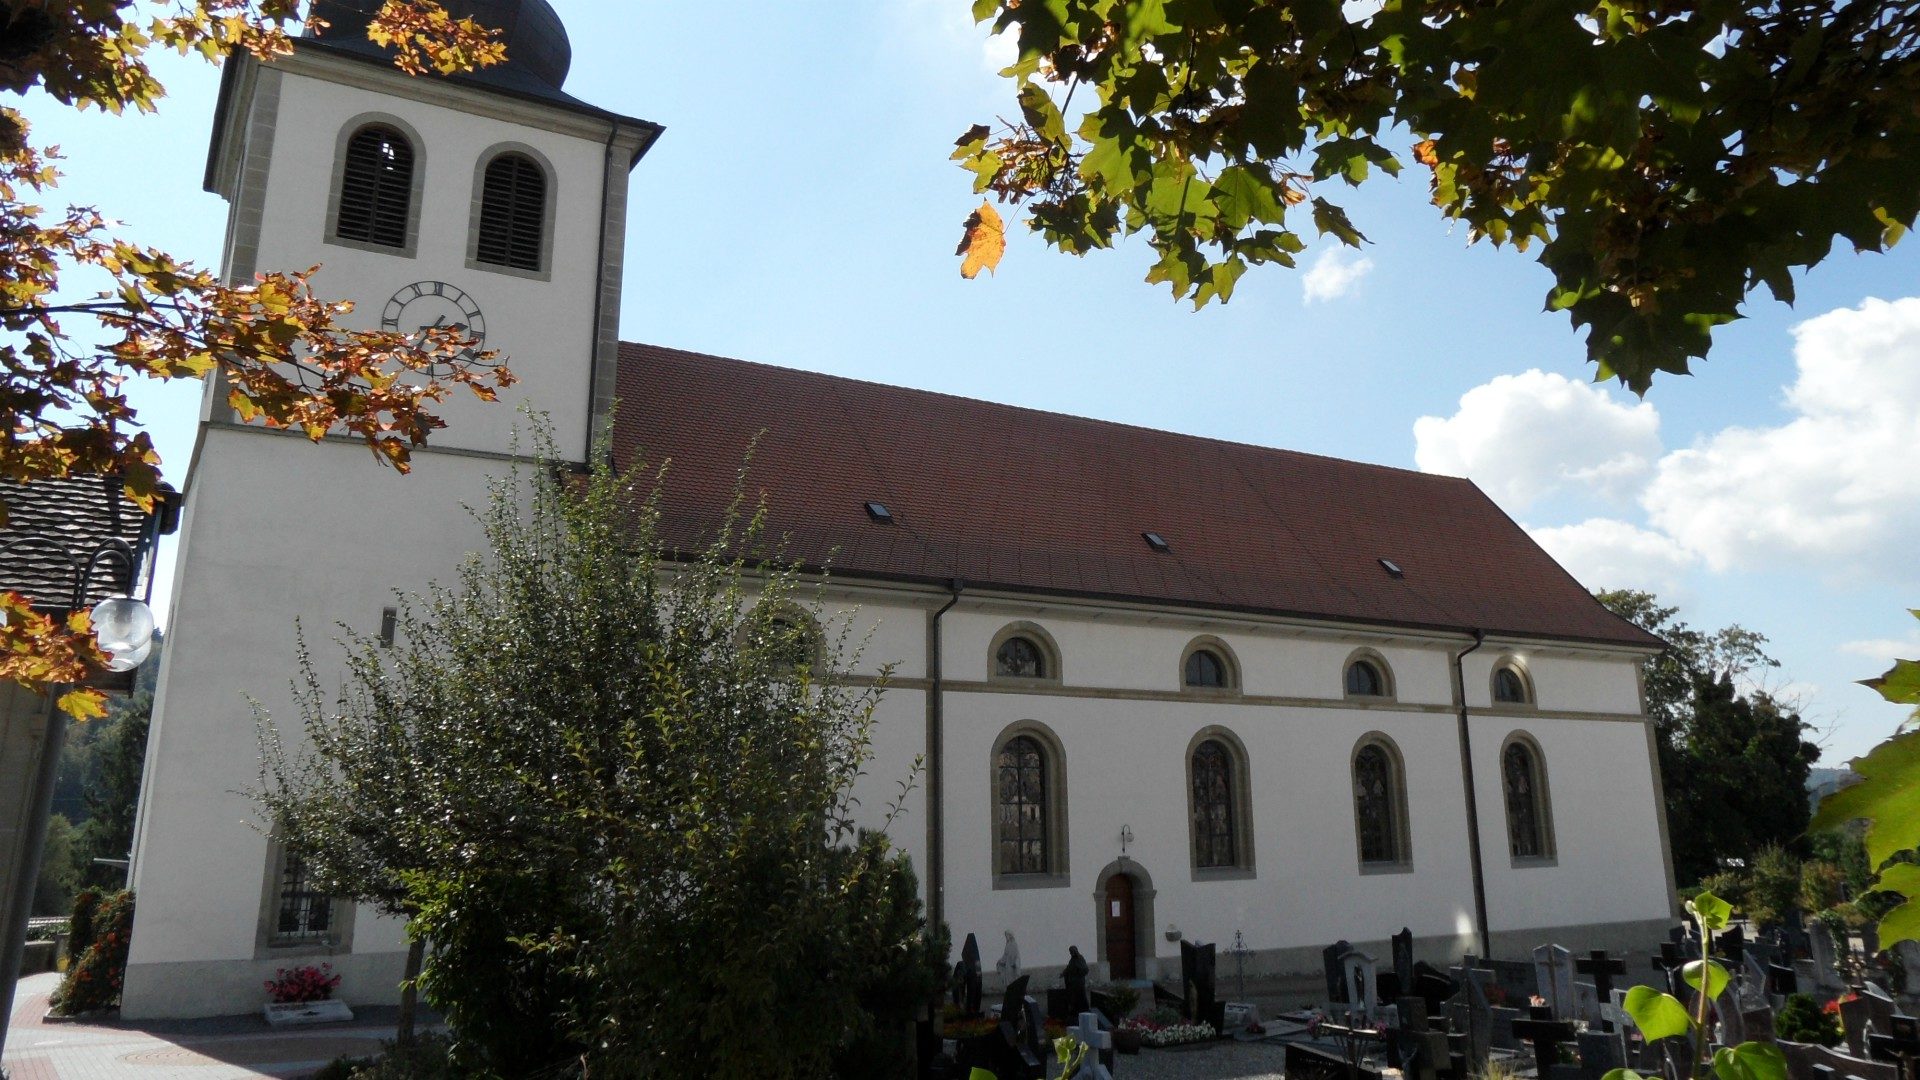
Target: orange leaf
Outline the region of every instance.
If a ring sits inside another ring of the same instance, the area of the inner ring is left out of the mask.
[[[1413,156],[1418,163],[1430,167],[1437,166],[1439,162],[1434,140],[1428,139],[1418,143],[1412,148]]]
[[[1004,225],[1001,218],[990,204],[984,201],[981,207],[970,215],[965,224],[965,232],[955,254],[964,256],[961,272],[963,278],[972,280],[982,267],[994,273],[1005,249]]]

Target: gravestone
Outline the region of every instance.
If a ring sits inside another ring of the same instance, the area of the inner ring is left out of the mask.
[[[1002,1080],[1045,1080],[1045,1058],[1041,1044],[1043,1022],[1036,1007],[1026,996],[1029,976],[1023,975],[1010,982],[1003,993],[996,1038],[992,1040],[987,1068]]]
[[[1813,1044],[1782,1042],[1777,1046],[1786,1059],[1788,1080],[1847,1080],[1850,1076],[1863,1080],[1899,1080],[1899,1071],[1896,1066]]]
[[[1601,1000],[1598,989],[1594,984],[1582,982],[1573,983],[1574,1001],[1569,1019],[1584,1022],[1596,1029],[1604,1029],[1605,1021],[1600,1008]]]
[[[1079,1014],[1078,1024],[1069,1032],[1088,1048],[1088,1054],[1076,1075],[1076,1080],[1112,1080],[1111,1070],[1115,1065],[1111,1024],[1098,1012],[1088,1010]]]
[[[1824,923],[1813,919],[1807,924],[1816,986],[1823,991],[1836,992],[1845,988],[1837,969],[1838,953],[1833,937]]]
[[[1582,1080],[1601,1080],[1609,1072],[1614,1069],[1627,1067],[1624,1044],[1619,1032],[1589,1031],[1578,1034],[1577,1043]]]
[[[1570,951],[1558,945],[1550,944],[1536,947],[1533,952],[1537,994],[1544,998],[1555,1019],[1566,1020],[1571,1018],[1574,1003],[1572,986],[1574,969]]]
[[[975,935],[969,932],[963,946],[958,977],[962,988],[958,1003],[962,1005],[967,1016],[979,1016],[981,1011],[982,981],[981,956]]]
[[[1791,966],[1774,964],[1767,967],[1767,990],[1770,997],[1783,999],[1787,996],[1798,992],[1798,982],[1796,970]]]
[[[1868,1023],[1868,1003],[1861,997],[1856,996],[1849,998],[1842,998],[1839,1003],[1842,1025],[1849,1051],[1852,1056],[1861,1057],[1865,1055],[1865,1034]]]
[[[1195,945],[1183,940],[1181,946],[1182,981],[1189,1019],[1210,1024],[1218,1031],[1224,1029],[1223,1004],[1217,1000],[1215,976],[1216,968],[1216,944]]]
[[[1869,1056],[1875,1060],[1895,1062],[1899,1065],[1903,1080],[1914,1080],[1916,1058],[1920,1058],[1920,1019],[1897,1013],[1892,1019],[1887,1034],[1876,1033],[1868,1037]]]
[[[1777,1041],[1774,1009],[1768,1006],[1757,1008],[1743,1009],[1741,1020],[1745,1041],[1773,1044]]]
[[[1489,1009],[1489,1025],[1490,1044],[1493,1048],[1512,1051],[1521,1049],[1523,1044],[1514,1029],[1514,1025],[1524,1020],[1528,1014],[1526,1010],[1496,1006]]]
[[[1905,975],[1904,991],[1910,994],[1920,990],[1920,943],[1912,940],[1902,940],[1895,943],[1892,950],[1900,962]]]
[[[1727,962],[1729,967],[1737,973],[1744,965],[1746,939],[1743,927],[1734,926],[1715,938],[1713,950],[1716,956]]]
[[[1535,966],[1532,962],[1488,959],[1473,960],[1469,965],[1492,972],[1498,993],[1488,995],[1493,1004],[1523,1008],[1529,1005],[1532,996],[1542,993],[1536,978]]]
[[[1349,1003],[1349,1025],[1356,1007],[1365,1020],[1365,1026],[1372,1027],[1378,1022],[1379,1016],[1376,994],[1377,962],[1369,955],[1356,950],[1348,953],[1343,962],[1347,986],[1347,999]]]
[[[1413,935],[1410,928],[1404,927],[1401,931],[1391,937],[1391,960],[1393,973],[1397,977],[1399,994],[1412,993],[1414,974]]]
[[[1859,929],[1864,957],[1869,960],[1878,955],[1880,949],[1877,926],[1873,924],[1869,924]]]
[[[1431,1029],[1425,1000],[1414,996],[1403,996],[1397,999],[1398,1027],[1390,1032],[1390,1045],[1399,1059],[1397,1065],[1410,1080],[1435,1080],[1436,1073],[1448,1060],[1446,1036]]]
[[[1079,1016],[1091,1010],[1087,987],[1089,966],[1076,946],[1069,946],[1070,959],[1063,972],[1066,995],[1066,1005],[1069,1016]]]
[[[1601,1005],[1611,1003],[1615,976],[1625,977],[1626,965],[1624,961],[1612,958],[1603,950],[1593,950],[1587,956],[1576,961],[1576,969],[1579,973],[1593,976],[1596,993],[1595,1010]],[[1602,1023],[1606,1030],[1612,1030],[1611,1023],[1602,1018]]]
[[[1881,987],[1868,982],[1860,989],[1860,997],[1867,1005],[1867,1020],[1872,1026],[1873,1032],[1885,1035],[1890,1032],[1898,1009],[1891,997]]]
[[[1686,998],[1685,992],[1686,988],[1680,973],[1687,961],[1680,945],[1670,941],[1659,943],[1659,954],[1652,959],[1652,967],[1664,974],[1667,991],[1684,1002]]]
[[[1326,999],[1329,1004],[1345,1003],[1347,999],[1343,958],[1354,949],[1350,943],[1343,939],[1323,949],[1323,963],[1326,985]]]
[[[1429,1016],[1440,1016],[1442,1003],[1455,998],[1460,988],[1456,979],[1424,961],[1414,963],[1412,995],[1420,998],[1425,1002]]]
[[[1452,1012],[1453,1026],[1465,1035],[1465,1062],[1469,1075],[1479,1075],[1484,1072],[1493,1043],[1491,1006],[1485,992],[1492,978],[1491,973],[1479,968],[1465,967],[1455,969],[1459,979],[1466,986],[1465,1000],[1457,1004]]]

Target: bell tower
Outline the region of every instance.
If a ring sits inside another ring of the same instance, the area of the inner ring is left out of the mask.
[[[628,174],[662,130],[657,125],[586,104],[563,90],[572,57],[565,29],[546,0],[442,0],[450,12],[502,30],[506,62],[462,76],[406,76],[364,33],[381,0],[315,0],[313,13],[331,25],[268,64],[235,55],[223,71],[205,183],[229,202],[223,258],[226,279],[245,282],[261,271],[320,268],[311,281],[321,296],[355,302],[347,325],[405,331],[458,323],[500,356],[520,380],[489,404],[456,387],[437,410],[448,423],[414,454],[409,476],[381,466],[356,439],[321,441],[238,421],[211,385],[188,478],[167,640],[156,697],[130,876],[139,896],[122,1007],[128,1017],[205,1016],[250,1010],[275,968],[325,959],[344,978],[343,995],[372,1003],[393,1000],[407,944],[399,924],[315,890],[244,792],[260,775],[253,698],[290,734],[299,724],[289,685],[296,668],[296,619],[324,681],[340,670],[334,626],[380,634],[399,590],[416,592],[451,573],[484,539],[467,508],[485,503],[488,481],[510,469],[523,404],[546,415],[561,456],[582,462],[612,416]]]

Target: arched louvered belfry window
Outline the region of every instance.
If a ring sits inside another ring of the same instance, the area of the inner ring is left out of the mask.
[[[541,270],[546,219],[547,177],[542,167],[527,154],[505,151],[487,163],[483,177],[476,254],[477,262],[536,272]]]
[[[1553,856],[1550,814],[1545,782],[1537,750],[1528,738],[1517,735],[1510,739],[1502,751],[1501,766],[1509,829],[1510,853],[1515,860],[1546,859]]]
[[[415,150],[408,138],[392,126],[375,123],[356,130],[346,145],[334,234],[343,239],[396,248],[407,247],[414,182]]]

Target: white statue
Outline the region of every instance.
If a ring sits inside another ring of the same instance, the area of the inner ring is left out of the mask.
[[[1002,955],[995,966],[1005,986],[1021,976],[1021,964],[1018,946],[1012,931],[1004,931],[1005,939],[1005,947]]]

